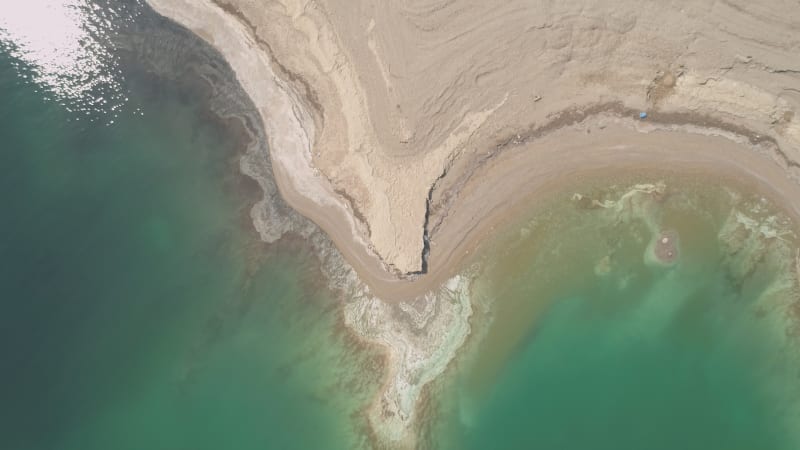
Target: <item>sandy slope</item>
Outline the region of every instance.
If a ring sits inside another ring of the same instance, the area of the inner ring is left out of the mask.
[[[407,301],[423,297],[456,274],[461,260],[497,224],[568,177],[609,169],[670,168],[746,179],[778,198],[800,219],[800,13],[800,0],[635,2],[627,0],[561,1],[373,0],[147,0],[157,11],[196,32],[222,52],[262,115],[278,187],[286,201],[325,230],[377,299]],[[383,397],[391,396],[394,427],[400,430],[414,422],[410,410],[423,385],[393,390],[391,381]],[[399,347],[388,331],[384,342],[392,355],[413,350],[431,356],[438,342],[407,342]],[[452,354],[422,358],[418,369],[443,368]],[[365,311],[363,322],[381,323],[386,318]],[[404,386],[410,377],[395,379],[394,386]],[[636,119],[640,110],[649,112],[646,121]],[[433,329],[429,336],[445,335]]]
[[[251,0],[151,0],[156,9],[190,27],[215,44],[228,58],[238,52],[246,64],[231,63],[270,122],[293,110],[299,115],[292,129],[305,129],[306,136],[295,136],[305,152],[302,159],[272,132],[273,153],[286,154],[285,175],[318,170],[318,181],[295,182],[294,196],[285,191],[289,200],[341,242],[344,251],[368,277],[392,281],[375,267],[376,256],[396,275],[425,271],[423,256],[427,214],[440,186],[459,176],[450,171],[475,164],[487,150],[547,123],[560,111],[612,102],[636,109],[706,115],[774,138],[781,151],[794,160],[800,159],[800,117],[794,116],[800,101],[800,4],[796,1],[641,2],[625,1],[562,2],[438,0],[395,2],[357,0],[283,1]],[[275,88],[291,90],[284,102],[275,102],[263,92],[268,77],[275,77]],[[339,214],[314,214],[308,200],[348,210]],[[371,250],[347,250],[355,228]],[[287,124],[272,125],[272,131],[289,130]]]

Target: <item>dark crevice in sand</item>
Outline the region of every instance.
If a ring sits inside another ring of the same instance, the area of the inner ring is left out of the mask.
[[[432,195],[437,183],[434,183],[428,191],[426,202],[423,227],[423,247],[421,255],[421,268],[419,271],[411,272],[406,275],[413,276],[422,275],[428,273],[428,262],[430,251],[430,240],[428,226],[430,218],[431,204]],[[441,175],[437,180],[441,179]]]

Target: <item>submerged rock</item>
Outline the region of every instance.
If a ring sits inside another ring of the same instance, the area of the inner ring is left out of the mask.
[[[664,230],[657,237],[652,248],[655,259],[659,262],[666,265],[672,265],[677,261],[679,254],[679,237],[677,232],[673,230]]]

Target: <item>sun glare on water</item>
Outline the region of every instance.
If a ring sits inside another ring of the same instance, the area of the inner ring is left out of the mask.
[[[39,85],[47,93],[49,98],[62,104],[78,118],[96,119],[102,117],[112,122],[118,110],[127,100],[119,82],[121,76],[117,59],[111,50],[109,39],[117,23],[114,9],[86,0],[0,0],[0,49],[12,56],[13,64],[25,78]]]

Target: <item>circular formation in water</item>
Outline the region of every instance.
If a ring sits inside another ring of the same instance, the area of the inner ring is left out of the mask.
[[[653,250],[654,255],[657,261],[663,264],[671,265],[675,263],[679,255],[678,242],[679,237],[677,232],[673,230],[662,230],[657,237]]]

